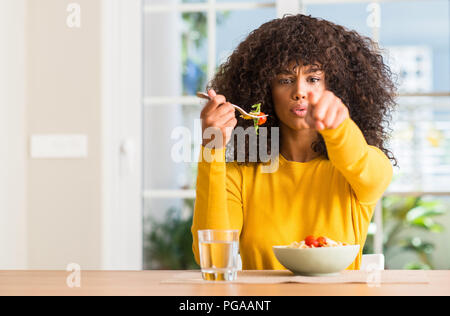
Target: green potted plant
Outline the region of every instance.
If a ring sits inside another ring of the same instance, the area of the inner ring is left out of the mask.
[[[200,269],[195,261],[192,250],[192,237],[191,232],[192,218],[194,203],[194,199],[185,199],[185,207],[190,209],[190,215],[187,217],[182,216],[182,209],[176,208],[170,208],[166,213],[164,220],[159,222],[150,217],[150,230],[145,239],[145,269],[179,270]]]
[[[401,254],[410,253],[414,254],[416,260],[404,264],[403,269],[433,269],[434,267],[431,256],[435,248],[434,243],[427,238],[434,233],[441,233],[445,228],[437,222],[434,217],[442,215],[446,212],[446,207],[440,200],[428,200],[423,197],[415,197],[389,196],[382,199],[384,240],[383,238],[383,250],[386,260],[386,268],[388,268],[390,263],[395,258]],[[363,253],[373,253],[373,234],[369,234],[367,240]]]

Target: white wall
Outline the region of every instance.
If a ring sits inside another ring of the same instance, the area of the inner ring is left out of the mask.
[[[68,4],[75,2],[70,0],[28,0],[27,5],[27,66],[26,70],[27,84],[26,92],[27,96],[27,136],[38,134],[82,134],[88,136],[88,157],[79,159],[35,159],[27,158],[27,235],[28,268],[33,269],[48,269],[65,270],[69,263],[78,263],[83,270],[101,268],[102,213],[101,166],[101,11],[100,0],[76,0],[81,8],[81,28],[71,28],[66,25]]]
[[[0,145],[0,264],[0,269],[46,269],[65,270],[69,263],[78,263],[82,269],[140,269],[142,265],[141,160],[140,146],[142,133],[140,124],[135,123],[141,119],[140,60],[133,53],[141,51],[140,22],[140,0],[126,1],[127,7],[133,12],[122,21],[111,21],[112,28],[102,28],[103,8],[101,0],[76,0],[81,8],[81,28],[69,28],[66,22],[70,0],[0,0]],[[30,157],[29,142],[31,136],[40,134],[82,134],[88,137],[88,154],[86,158],[68,159],[34,159]],[[134,139],[136,145],[134,174],[123,173],[116,164],[121,140]],[[106,35],[119,40],[110,55],[104,45]]]
[[[0,269],[23,269],[27,267],[26,243],[26,161],[25,88],[25,0],[0,0]]]

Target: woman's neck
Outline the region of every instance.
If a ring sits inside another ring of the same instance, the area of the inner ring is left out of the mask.
[[[303,162],[307,162],[316,158],[321,155],[313,151],[311,147],[312,143],[318,139],[318,135],[316,130],[312,129],[297,130],[293,130],[287,127],[280,127],[281,137],[281,145],[280,152],[284,158],[290,161]]]

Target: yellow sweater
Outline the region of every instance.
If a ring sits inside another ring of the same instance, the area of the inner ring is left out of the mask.
[[[199,256],[197,231],[201,229],[238,229],[240,233],[240,253],[244,270],[262,269],[269,270],[280,270],[284,268],[277,260],[272,251],[272,245],[288,245],[295,241],[303,240],[307,235],[325,236],[337,241],[361,245],[361,251],[349,269],[359,269],[362,249],[365,242],[369,224],[376,204],[391,182],[393,171],[389,160],[380,149],[368,145],[362,133],[356,124],[349,117],[337,128],[320,131],[324,139],[330,160],[320,157],[305,163],[288,161],[280,153],[278,170],[273,173],[261,173],[261,164],[239,165],[235,162],[225,163],[225,149],[209,150],[215,160],[210,162],[204,161],[211,156],[201,156],[199,161],[193,224],[191,229],[193,236],[193,251],[198,264]]]

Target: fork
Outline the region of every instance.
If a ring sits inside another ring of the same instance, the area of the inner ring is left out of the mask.
[[[266,117],[269,115],[260,115],[260,116],[248,113],[240,107],[236,105],[232,104],[231,104],[234,108],[238,110],[242,115],[258,119],[262,117]],[[197,92],[197,97],[208,100],[211,100],[210,96],[207,94],[203,92]]]

